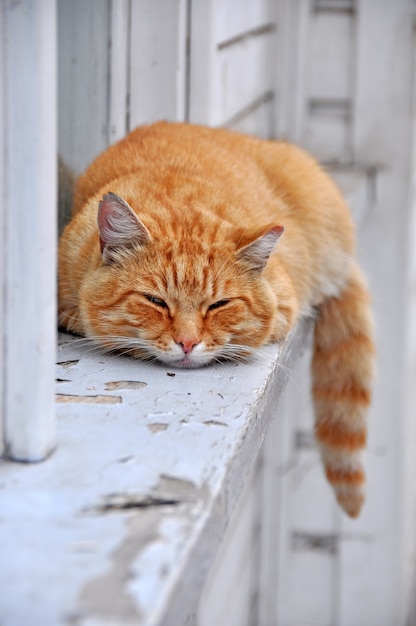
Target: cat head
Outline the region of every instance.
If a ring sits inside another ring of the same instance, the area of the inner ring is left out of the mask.
[[[248,233],[209,215],[183,212],[176,220],[162,215],[157,220],[148,218],[146,226],[123,198],[113,193],[107,193],[99,204],[98,221],[101,255],[101,262],[81,287],[80,312],[86,334],[108,348],[120,350],[139,358],[156,359],[170,365],[182,367],[198,367],[216,360],[242,358],[267,341],[275,328],[277,311],[276,297],[262,273],[284,227],[271,225]]]

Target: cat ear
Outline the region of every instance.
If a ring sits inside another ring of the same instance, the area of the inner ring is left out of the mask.
[[[274,226],[270,228],[263,234],[255,239],[250,243],[239,250],[238,253],[239,258],[243,261],[253,270],[261,272],[266,265],[268,260],[284,230],[284,226]]]
[[[133,211],[126,201],[114,193],[111,192],[104,195],[99,204],[97,219],[100,237],[100,243],[101,251],[104,261],[111,262],[117,260],[117,252],[125,248],[131,247],[136,244],[141,245],[147,244],[150,240],[150,236],[148,230]]]

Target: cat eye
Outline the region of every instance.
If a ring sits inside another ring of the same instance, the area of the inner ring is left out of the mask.
[[[220,300],[217,302],[213,304],[208,307],[208,310],[213,310],[224,306],[229,303],[229,300],[223,299],[225,300]]]
[[[168,306],[164,300],[155,296],[148,294],[143,294],[146,299],[150,302],[162,308],[168,308]]]

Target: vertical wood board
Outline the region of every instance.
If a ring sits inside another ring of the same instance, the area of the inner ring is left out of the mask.
[[[307,93],[309,98],[333,99],[346,99],[351,96],[352,80],[352,72],[355,60],[353,46],[354,42],[353,38],[355,22],[355,15],[348,13],[319,12],[312,14],[310,19],[309,48],[309,70],[305,75]]]
[[[5,320],[4,316],[5,300],[5,283],[6,279],[5,252],[5,241],[4,237],[5,225],[5,205],[3,201],[0,208],[0,458],[4,452],[4,425],[5,417],[4,394],[5,370]],[[5,161],[6,156],[5,152],[4,129],[5,114],[4,107],[5,75],[4,74],[4,51],[3,44],[0,44],[0,120],[3,120],[0,124],[0,190],[3,197],[4,193]],[[0,7],[0,33],[1,43],[5,40],[4,7],[3,3]]]
[[[403,478],[410,469],[404,450],[409,449],[409,432],[406,427],[405,408],[405,311],[406,242],[410,216],[408,191],[411,126],[411,51],[413,36],[414,3],[407,0],[383,4],[383,10],[379,11],[379,2],[369,1],[360,3],[357,18],[357,62],[354,104],[354,152],[356,160],[367,165],[382,165],[377,172],[375,202],[371,213],[362,225],[359,234],[359,257],[369,276],[375,308],[378,357],[378,372],[373,403],[370,415],[368,455],[368,500],[362,516],[355,524],[343,518],[343,531],[357,538],[341,552],[342,579],[340,598],[340,626],[349,626],[360,620],[364,626],[376,623],[381,625],[402,624],[406,566],[411,558],[409,538],[406,532],[410,494],[405,491]],[[381,246],[381,239],[387,231],[389,235]]]
[[[43,0],[37,3],[27,1],[19,3],[7,2],[3,5],[5,24],[5,110],[7,122],[5,133],[6,157],[5,167],[6,255],[5,328],[6,333],[5,372],[5,433],[8,455],[16,460],[37,461],[48,455],[54,444],[54,369],[56,310],[55,298],[56,262],[56,97],[55,0]]]
[[[251,477],[236,507],[221,546],[217,554],[215,562],[202,591],[199,603],[197,626],[210,626],[214,624],[220,624],[226,615],[227,626],[251,626],[250,617],[255,571],[254,548],[253,539],[256,495],[254,489],[255,482]]]
[[[156,3],[151,0],[137,0],[132,3],[131,23],[130,98],[130,129],[139,124],[152,122],[160,119],[185,120],[187,79],[187,0],[179,0],[175,2]]]
[[[306,86],[305,75],[308,67],[307,44],[309,37],[310,19],[309,0],[280,0],[278,18],[279,29],[278,34],[278,50],[277,54],[279,61],[276,67],[276,77],[279,107],[277,126],[277,135],[297,143],[302,143],[306,107],[305,92]]]
[[[212,0],[213,8],[215,19],[215,44],[220,44],[231,39],[238,37],[245,33],[258,29],[270,23],[270,0],[231,0]]]
[[[108,143],[110,144],[122,138],[126,134],[127,128],[129,75],[130,11],[130,0],[111,0],[110,25],[109,97]]]
[[[272,35],[268,34],[261,37],[251,38],[220,51],[217,58],[217,79],[219,83],[219,99],[217,113],[218,119],[213,122],[218,125],[222,124],[265,95],[273,93],[273,85],[270,74],[270,63]]]
[[[214,0],[205,3],[200,0],[192,2],[191,23],[190,104],[190,121],[217,126],[224,125],[235,128],[240,121],[251,116],[246,125],[251,130],[258,119],[260,134],[265,135],[265,126],[274,125],[274,115],[264,106],[273,99],[275,90],[274,69],[276,45],[275,13],[264,3],[246,3],[240,6],[230,0],[220,7]],[[260,115],[251,115],[257,109],[262,111]],[[274,128],[272,132],[266,130],[266,136],[274,135]],[[233,21],[231,15],[239,16]]]
[[[57,0],[58,36],[58,88],[59,116],[58,135],[59,153],[65,164],[79,174],[108,145],[109,99],[109,43],[110,39],[109,24],[110,17],[109,3],[98,0]]]
[[[270,93],[270,97],[260,98],[253,106],[249,106],[246,110],[239,111],[235,116],[225,122],[227,127],[238,132],[242,132],[248,134],[255,135],[263,139],[267,139],[274,138],[275,130],[275,104],[274,99]]]
[[[407,558],[404,559],[404,569],[403,578],[405,582],[404,595],[404,619],[408,619],[408,625],[413,626],[416,622],[416,516],[416,453],[415,449],[416,435],[416,420],[414,419],[416,402],[416,260],[416,125],[416,32],[413,31],[413,63],[412,70],[413,74],[412,89],[412,152],[410,161],[411,179],[410,202],[410,212],[408,224],[407,245],[408,254],[407,258],[406,293],[406,336],[407,342],[405,359],[406,367],[406,384],[405,407],[406,417],[405,430],[407,435],[404,447],[404,455],[406,459],[406,471],[403,476],[404,486],[404,497],[407,504],[404,514],[406,522],[404,531],[406,552]]]
[[[286,393],[283,411],[287,432],[285,437],[287,449],[284,455],[275,442],[278,458],[283,464],[280,480],[281,499],[279,544],[275,551],[278,564],[278,587],[275,612],[278,616],[278,624],[284,626],[296,626],[303,624],[331,625],[332,621],[337,590],[336,553],[325,549],[327,541],[337,533],[334,512],[336,507],[333,493],[326,481],[313,434],[313,418],[311,410],[309,366],[310,354],[307,349],[304,357],[298,361],[296,369],[293,373]],[[269,584],[272,595],[274,581]]]
[[[329,109],[317,110],[309,108],[309,112],[303,130],[302,145],[322,161],[328,163],[342,163],[349,160],[351,152],[349,148],[350,140],[350,117],[343,111],[333,110]]]
[[[216,33],[214,15],[214,5],[212,0],[192,0],[190,31],[190,50],[191,60],[190,64],[189,107],[189,122],[211,125],[215,125],[215,121],[220,117],[218,113],[220,93],[217,75],[217,47],[215,43]]]

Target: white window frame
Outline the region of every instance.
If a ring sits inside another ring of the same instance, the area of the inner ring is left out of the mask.
[[[0,182],[3,190],[0,220],[1,243],[0,274],[2,285],[0,304],[0,322],[2,331],[0,343],[1,439],[4,456],[21,461],[40,461],[49,455],[55,444],[54,372],[56,335],[56,247],[57,231],[56,198],[57,181],[56,174],[56,120],[57,114],[56,89],[56,0],[24,0],[20,2],[5,0],[0,9],[0,31],[2,35],[2,47],[0,53],[0,79],[2,87],[0,105],[3,121],[1,131]]]

